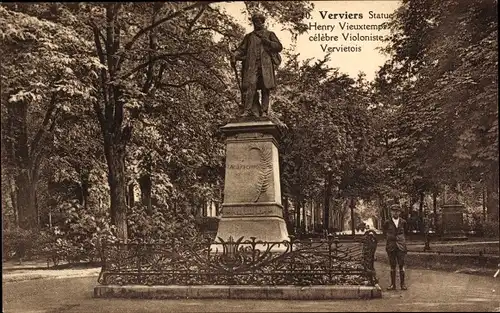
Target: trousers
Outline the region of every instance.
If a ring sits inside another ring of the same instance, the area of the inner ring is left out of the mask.
[[[395,270],[397,265],[399,265],[399,270],[402,271],[404,270],[406,252],[397,249],[391,251],[387,251],[388,256],[391,269],[391,270]]]
[[[243,113],[247,115],[260,116],[263,114],[267,115],[269,110],[269,106],[270,90],[266,88],[263,81],[262,70],[260,60],[257,60],[254,70],[251,74],[247,89],[244,90],[242,99],[243,105]],[[262,91],[261,92],[261,100],[260,102],[258,90]]]

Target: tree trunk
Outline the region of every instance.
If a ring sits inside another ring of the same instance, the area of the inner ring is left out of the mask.
[[[79,201],[81,205],[85,208],[89,207],[88,206],[89,188],[90,188],[89,183],[89,171],[85,170],[82,170],[80,174],[80,184],[81,184],[79,192]]]
[[[22,170],[18,175],[16,179],[17,198],[18,214],[18,221],[20,226],[24,229],[36,229],[38,226],[37,220],[36,201],[36,183],[32,181],[28,170]]]
[[[433,204],[434,222],[434,228],[435,232],[438,224],[437,207],[437,191],[434,191],[433,194]]]
[[[289,207],[288,198],[286,195],[283,200],[284,208],[284,216],[285,222],[288,228],[288,231],[291,232],[290,216]]]
[[[423,221],[424,215],[423,209],[424,203],[424,199],[425,195],[424,192],[420,192],[419,195],[419,229],[420,233],[423,233],[424,229]]]
[[[490,176],[487,182],[486,191],[486,197],[487,215],[489,220],[494,221],[499,221],[499,178],[498,165],[494,166]]]
[[[335,218],[335,212],[336,214],[335,208],[335,206],[336,208],[334,199],[331,195],[329,200],[330,206],[329,212],[330,211],[329,217],[330,221],[329,222],[330,228],[332,231],[333,233],[333,229],[336,228],[335,223],[336,219]]]
[[[152,215],[152,203],[151,199],[152,189],[152,184],[151,177],[149,173],[145,174],[142,174],[139,179],[139,184],[141,192],[141,198],[142,204],[146,206],[146,211],[148,215]]]
[[[354,213],[355,203],[355,199],[351,197],[349,206],[351,211],[351,221],[352,235],[354,238],[355,234],[355,218]]]
[[[131,182],[128,186],[128,203],[129,207],[133,207],[135,204],[135,200],[134,189],[135,185],[134,182]]]
[[[14,218],[14,226],[17,227],[19,226],[19,217],[17,201],[17,194],[16,190],[15,179],[11,176],[9,174],[10,178],[9,176],[10,183],[9,181],[10,190],[10,194],[12,205],[13,212]]]
[[[295,209],[296,221],[295,226],[297,235],[299,232],[300,234],[301,218],[301,209],[300,205],[301,205],[300,199],[296,199],[295,204]]]
[[[307,229],[307,209],[308,203],[307,201],[303,201],[302,206],[303,207],[302,214],[303,227],[302,228],[303,232],[306,233]]]
[[[311,213],[310,222],[311,228],[310,228],[312,232],[315,232],[315,225],[316,211],[315,213],[316,204],[314,198],[310,200],[310,207]]]
[[[325,229],[328,235],[329,232],[330,210],[330,206],[331,188],[331,184],[332,172],[328,172],[326,176],[325,186],[324,205],[324,231]]]
[[[30,157],[30,148],[28,144],[28,103],[21,101],[15,102],[11,102],[7,105],[9,120],[9,136],[6,142],[10,149],[8,149],[9,156],[16,168],[15,181],[16,199],[18,211],[18,224],[25,229],[37,228],[37,216],[35,199],[36,185],[35,177],[32,170],[33,166]]]
[[[340,217],[340,231],[342,231],[342,233],[345,229],[345,224],[346,212],[345,203],[341,198],[340,200],[340,205],[339,207],[340,211],[339,215]]]
[[[126,192],[125,167],[125,149],[115,144],[113,145],[105,143],[105,150],[108,166],[108,181],[110,189],[110,198],[111,206],[110,210],[111,216],[111,223],[117,227],[117,235],[120,239],[127,240],[127,215]]]

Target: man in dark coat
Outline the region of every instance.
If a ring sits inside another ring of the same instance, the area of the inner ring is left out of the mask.
[[[254,27],[254,31],[246,35],[232,57],[231,62],[232,66],[235,66],[236,61],[242,61],[242,83],[241,87],[243,107],[242,116],[267,116],[269,108],[269,99],[271,90],[276,87],[275,74],[275,70],[281,61],[279,54],[283,49],[282,45],[274,32],[268,30],[264,28],[265,18],[262,14],[253,14],[252,19]],[[262,101],[262,105],[260,105],[257,89],[261,91]]]
[[[402,291],[407,289],[405,282],[405,272],[404,263],[407,250],[405,238],[405,233],[408,225],[404,219],[400,218],[401,208],[399,204],[395,204],[391,206],[391,218],[384,223],[383,231],[386,238],[386,250],[389,259],[391,270],[391,285],[386,289],[391,290],[396,290],[396,265],[399,265],[400,282]]]

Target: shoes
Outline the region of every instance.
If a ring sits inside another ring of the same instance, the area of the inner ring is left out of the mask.
[[[396,290],[396,271],[391,270],[391,285],[386,289],[389,290]],[[401,271],[399,272],[400,276],[400,280],[401,290],[406,290],[408,289],[406,285],[405,284],[405,271]]]
[[[400,278],[401,290],[406,290],[408,289],[406,285],[405,284],[405,271],[400,271]]]
[[[395,290],[396,288],[396,282],[395,284],[396,278],[396,272],[395,270],[391,270],[390,274],[391,276],[391,285],[386,289],[389,290]]]

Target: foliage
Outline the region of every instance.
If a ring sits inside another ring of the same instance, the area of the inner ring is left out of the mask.
[[[418,198],[420,193],[430,192],[435,193],[440,192],[444,184],[453,185],[460,183],[487,184],[491,196],[498,192],[498,156],[498,123],[497,84],[498,54],[496,1],[482,0],[469,2],[451,1],[418,0],[414,1],[403,1],[390,24],[391,33],[383,50],[390,58],[380,70],[374,85],[375,95],[383,121],[389,168],[389,186],[401,186],[397,188],[413,198]],[[498,211],[498,201],[491,198],[488,202],[489,211]]]
[[[186,240],[197,237],[191,213],[205,201],[221,202],[224,174],[224,143],[219,128],[232,118],[237,109],[239,94],[228,59],[231,51],[244,34],[241,25],[225,12],[223,3],[211,2],[119,3],[3,3],[0,7],[0,24],[2,63],[2,192],[9,199],[2,199],[3,215],[25,227],[52,226],[52,230],[37,239],[51,244],[46,252],[55,251],[66,258],[76,260],[86,253],[96,256],[98,238],[103,234],[137,241],[142,239],[165,241],[177,236]],[[321,203],[328,188],[335,207],[357,198],[376,202],[376,206],[385,207],[389,201],[406,201],[413,205],[423,193],[439,194],[444,184],[470,184],[472,192],[467,191],[467,204],[478,206],[478,193],[486,189],[488,212],[495,208],[495,196],[498,192],[498,161],[497,56],[496,1],[475,0],[467,4],[455,1],[418,0],[404,1],[391,24],[392,33],[384,50],[390,57],[373,84],[368,83],[362,73],[354,78],[326,65],[330,59],[298,61],[298,55],[289,50],[278,72],[279,87],[273,95],[273,120],[280,121],[283,131],[280,159],[283,193],[293,199],[297,211],[312,199]],[[245,14],[263,11],[271,22],[280,23],[294,36],[305,31],[304,17],[314,6],[306,1],[275,2],[245,1]],[[30,234],[7,235],[14,246],[30,242]],[[142,203],[129,207],[133,188],[139,182]],[[27,215],[32,222],[22,223]]]
[[[499,238],[500,226],[498,221],[485,220],[481,226],[482,232],[483,232],[483,236],[493,238]]]
[[[44,180],[46,162],[53,152],[54,135],[68,120],[81,112],[80,105],[94,99],[92,83],[99,64],[90,52],[91,44],[78,36],[75,30],[55,23],[22,13],[10,11],[0,6],[0,30],[2,43],[0,53],[5,56],[2,63],[2,127],[3,143],[2,164],[8,167],[2,177],[14,180],[15,187],[11,193],[12,203],[19,216],[20,225],[27,228],[38,227],[36,195],[40,180]]]
[[[64,214],[64,223],[60,226],[56,226],[50,229],[45,232],[45,244],[43,245],[42,254],[56,263],[62,259],[71,263],[85,261],[97,261],[100,257],[100,246],[102,240],[115,240],[116,230],[109,222],[109,214],[97,214],[82,206],[75,200],[63,203],[58,207]]]
[[[142,205],[135,205],[130,211],[127,218],[129,235],[129,242],[134,243],[172,243],[172,241],[181,242],[186,242],[193,241],[199,238],[195,224],[195,217],[183,210],[180,212],[175,213],[165,207],[159,207],[153,204],[151,216],[147,214],[147,208]]]
[[[28,259],[35,254],[33,249],[36,236],[36,233],[32,231],[19,228],[13,228],[2,231],[2,258],[5,260],[9,260],[13,258],[21,259],[27,257]]]
[[[284,132],[281,159],[282,180],[284,193],[295,197],[296,207],[300,207],[302,202],[313,198],[323,203],[324,194],[329,185],[334,198],[345,199],[355,197],[370,199],[374,194],[379,169],[374,165],[379,155],[374,146],[376,142],[373,135],[374,121],[371,116],[370,107],[370,87],[361,73],[355,80],[337,69],[327,67],[329,56],[313,63],[311,59],[299,63],[298,55],[288,54],[287,61],[278,72],[280,88],[276,96],[275,107],[276,114],[287,126]]]

